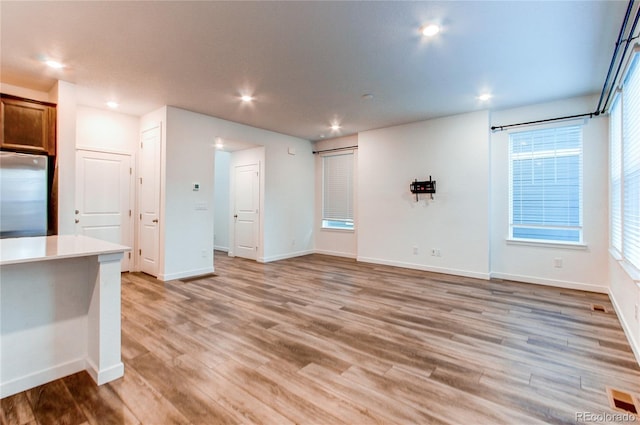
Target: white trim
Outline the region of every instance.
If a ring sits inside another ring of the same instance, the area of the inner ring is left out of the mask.
[[[91,361],[87,358],[87,363],[86,370],[97,385],[101,385],[112,381],[124,376],[124,364],[120,362],[108,368],[99,371]]]
[[[486,273],[473,271],[455,269],[440,267],[429,266],[421,264],[401,262],[367,257],[362,257],[358,256],[357,261],[361,262],[377,264],[412,269],[445,274],[461,276],[486,280],[490,279],[490,273]]]
[[[196,276],[213,273],[214,271],[213,266],[204,268],[198,269],[168,274],[159,274],[157,279],[161,281],[167,281]]]
[[[324,255],[340,257],[347,258],[356,259],[358,255],[351,253],[345,252],[341,252],[329,250],[320,250],[316,249],[313,253]]]
[[[640,366],[640,340],[635,338],[631,328],[626,320],[625,316],[622,312],[621,308],[616,300],[612,291],[610,290],[608,294],[613,306],[616,313],[621,324],[626,337],[637,361]]]
[[[135,154],[135,152],[131,152],[115,149],[99,147],[77,145],[75,150],[80,150],[94,152],[98,152],[114,154],[128,156],[133,157]]]
[[[305,251],[300,251],[283,254],[273,256],[265,257],[260,257],[256,260],[261,263],[266,263],[276,261],[308,255],[313,254],[315,250],[303,250]]]
[[[537,240],[519,239],[508,238],[505,240],[508,245],[517,245],[537,247],[555,248],[562,249],[584,250],[588,250],[588,245],[585,243],[557,242],[549,241],[541,241]]]
[[[355,228],[351,229],[332,227],[324,227],[321,225],[320,229],[322,232],[326,231],[330,232],[347,233],[353,233],[355,232]]]
[[[500,279],[547,286],[580,290],[591,292],[602,293],[607,294],[609,289],[607,286],[603,286],[585,283],[550,279],[540,278],[532,276],[518,275],[492,272],[490,277]]]
[[[230,249],[229,247],[225,246],[224,247],[222,246],[214,245],[214,250],[222,251],[225,252],[229,253]]]
[[[84,358],[73,360],[24,376],[6,382],[0,383],[0,398],[7,397],[38,386],[64,377],[81,371],[85,370],[86,362]]]

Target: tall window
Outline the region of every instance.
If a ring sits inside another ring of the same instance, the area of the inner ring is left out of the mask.
[[[622,141],[621,146],[622,186],[621,190],[622,208],[622,229],[621,233],[622,245],[622,257],[640,270],[640,73],[637,55],[633,61],[623,84],[622,99]]]
[[[622,253],[622,159],[621,155],[622,149],[622,138],[621,103],[620,98],[616,98],[610,109],[610,194],[610,241],[611,245],[618,253]]]
[[[353,201],[353,184],[354,186],[353,168],[354,156],[352,152],[323,156],[323,191],[322,228],[343,229],[352,230],[354,226]]]
[[[533,130],[514,133],[510,134],[510,238],[517,240],[522,240],[563,243],[582,243],[582,127],[577,125],[563,127]]]

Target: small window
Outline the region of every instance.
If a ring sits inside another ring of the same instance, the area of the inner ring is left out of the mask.
[[[331,229],[354,230],[353,209],[353,168],[354,156],[352,152],[323,156],[323,197],[322,220],[322,227]]]
[[[582,127],[577,125],[519,132],[510,134],[510,239],[559,243],[582,243]]]

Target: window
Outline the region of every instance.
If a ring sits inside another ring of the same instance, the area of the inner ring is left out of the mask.
[[[352,152],[323,156],[323,191],[322,228],[353,230],[354,226],[353,213],[353,168],[354,156]]]
[[[510,139],[510,238],[517,240],[582,244],[582,127],[578,125],[541,129],[512,133]]]
[[[610,210],[610,241],[611,245],[618,253],[622,253],[622,163],[621,165],[622,139],[621,104],[620,98],[616,98],[610,109]]]
[[[638,55],[633,61],[623,84],[622,101],[622,142],[621,146],[622,182],[621,196],[622,202],[622,229],[621,233],[622,251],[622,257],[640,270],[640,71],[638,67]]]

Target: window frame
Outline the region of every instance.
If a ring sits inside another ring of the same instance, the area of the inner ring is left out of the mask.
[[[355,204],[354,200],[355,186],[355,150],[344,150],[344,151],[322,154],[321,157],[322,180],[321,213],[320,226],[321,230],[335,231],[340,232],[354,232],[356,227],[355,218]],[[326,217],[326,192],[327,178],[326,176],[327,168],[325,164],[328,158],[334,158],[340,156],[346,156],[350,157],[350,183],[351,187],[347,190],[350,197],[347,209],[351,211],[351,218],[347,217]]]
[[[584,225],[583,221],[584,207],[583,195],[584,191],[584,136],[583,132],[584,120],[574,120],[555,124],[538,126],[528,130],[516,130],[509,132],[509,139],[507,143],[508,155],[508,206],[509,210],[507,244],[514,245],[524,245],[573,249],[586,249],[587,245],[584,241]],[[559,129],[567,129],[571,127],[578,127],[580,148],[570,148],[564,149],[561,155],[557,155],[557,150],[551,150],[539,152],[532,151],[528,156],[532,159],[547,159],[565,156],[577,156],[579,161],[578,194],[578,225],[573,226],[569,225],[532,224],[514,223],[514,160],[527,158],[527,153],[513,153],[513,142],[514,136],[523,133],[547,132]],[[556,239],[514,237],[514,228],[555,229],[578,230],[578,241]]]

